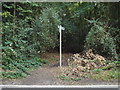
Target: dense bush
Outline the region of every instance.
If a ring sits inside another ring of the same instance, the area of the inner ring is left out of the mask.
[[[55,8],[47,8],[45,9],[44,9],[39,17],[39,18],[36,19],[32,24],[33,31],[31,33],[30,31],[30,36],[32,36],[33,37],[31,41],[32,49],[33,47],[35,52],[36,51],[40,53],[42,53],[46,51],[50,50],[58,46],[59,45],[58,40],[59,39],[58,36],[59,35],[58,26],[60,23],[60,19],[58,13],[57,9],[56,11]]]
[[[110,34],[111,33],[109,33],[105,30],[104,26],[101,26],[103,25],[99,22],[94,21],[93,24],[94,24],[91,28],[91,29],[86,37],[85,44],[86,49],[90,49],[90,48],[97,52],[97,53],[101,54],[106,57],[109,57],[113,59],[117,59],[116,46],[113,39]],[[91,20],[90,22],[92,22]]]
[[[2,69],[6,71],[2,73],[4,77],[14,78],[18,78],[16,74],[17,74],[21,77],[25,75],[24,73],[28,70],[35,67],[42,65],[42,63],[47,63],[46,60],[38,60],[37,55],[36,57],[37,53],[43,54],[42,53],[44,52],[52,49],[59,45],[58,41],[58,37],[59,33],[58,28],[57,28],[60,23],[60,20],[58,12],[55,7],[47,8],[49,7],[44,8],[40,3],[3,3],[3,8],[4,8],[3,12],[2,37]],[[37,9],[29,10],[31,7],[36,8],[41,7],[41,10],[37,10],[38,11],[36,17],[34,14],[30,16],[30,14],[36,12],[36,10]],[[23,7],[23,5],[30,6],[29,8]],[[14,9],[14,13],[13,11],[8,11],[12,9]],[[19,12],[20,13],[16,15],[17,12]],[[7,11],[7,12],[4,10],[9,10]],[[16,8],[16,9],[14,8],[15,6]]]
[[[120,37],[119,39],[120,35],[120,29],[118,28],[108,28],[108,30],[111,35],[112,36],[116,46],[116,51],[120,59],[120,52],[119,54],[120,49],[120,45],[119,47],[120,43],[119,44],[120,40]]]
[[[34,68],[42,65],[43,62],[40,61],[39,58],[36,57],[34,53],[33,55],[30,51],[31,51],[31,47],[28,47],[29,43],[28,39],[27,41],[29,35],[27,35],[30,30],[30,26],[25,22],[27,21],[22,21],[18,20],[21,22],[16,21],[16,25],[15,23],[3,23],[3,25],[2,30],[3,28],[2,35],[2,66],[3,72],[0,73],[0,76],[7,78],[17,78],[24,77],[28,74],[25,73],[32,68]],[[13,26],[14,24],[15,28],[13,28]]]

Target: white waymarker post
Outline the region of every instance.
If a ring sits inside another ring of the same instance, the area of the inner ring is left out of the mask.
[[[65,28],[60,25],[57,27],[59,28],[60,36],[60,68],[62,65],[62,30],[65,30]]]

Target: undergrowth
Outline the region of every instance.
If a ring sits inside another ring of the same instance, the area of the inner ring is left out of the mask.
[[[120,65],[120,61],[112,61],[114,62],[110,62],[104,67],[92,70],[91,72],[91,76],[89,76],[96,80],[110,81],[111,80],[120,80],[120,76],[119,78],[120,73],[119,69]]]
[[[118,68],[120,67],[120,61],[110,61],[108,62],[107,62],[105,66],[97,68],[95,68],[89,71],[90,72],[83,71],[85,72],[79,72],[81,76],[77,75],[79,76],[73,75],[72,76],[72,71],[68,71],[68,69],[65,70],[63,69],[64,72],[61,74],[59,74],[57,78],[63,80],[68,81],[72,81],[70,80],[75,81],[82,80],[86,78],[90,78],[96,80],[108,81],[113,80],[120,80],[120,76],[119,78],[120,72]],[[68,68],[70,68],[69,66]]]
[[[93,79],[98,80],[108,81],[112,80],[116,80],[120,79],[120,77],[117,76],[120,74],[118,71],[118,69],[112,68],[114,69],[106,70],[99,70],[101,69],[97,70],[93,71],[93,72],[91,76]]]
[[[2,66],[2,72],[0,72],[0,77],[4,78],[13,79],[22,78],[27,76],[28,75],[30,74],[28,72],[33,69],[38,68],[36,67],[43,65],[41,64],[45,64],[48,62],[45,60],[41,59],[37,57],[32,57],[34,58],[24,60],[12,61],[10,64],[6,65],[3,63]]]

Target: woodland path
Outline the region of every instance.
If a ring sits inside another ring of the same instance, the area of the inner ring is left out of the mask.
[[[52,62],[48,64],[41,67],[39,67],[31,72],[29,72],[30,76],[29,74],[26,78],[14,80],[3,80],[2,84],[5,85],[116,85],[118,84],[117,81],[113,81],[107,82],[94,80],[90,79],[86,79],[78,81],[65,81],[58,79],[54,76],[56,76],[56,73],[61,73],[59,72],[60,70],[59,64],[58,62],[60,61],[54,62],[52,60]],[[69,55],[65,55],[64,54],[63,59],[66,60],[66,57],[67,59]],[[66,64],[66,62],[64,61],[63,60],[64,64],[63,66],[67,65]],[[50,56],[49,54],[47,58],[50,58]],[[58,57],[54,57],[54,58],[58,58],[59,59]],[[53,57],[52,54],[51,56]]]

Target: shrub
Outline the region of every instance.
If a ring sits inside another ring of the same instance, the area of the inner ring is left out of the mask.
[[[58,30],[58,26],[60,23],[60,19],[58,13],[55,9],[56,8],[46,8],[48,9],[44,9],[41,14],[40,17],[35,20],[32,24],[33,31],[30,33],[33,38],[31,42],[33,42],[35,43],[30,45],[32,45],[32,48],[36,49],[34,50],[40,53],[42,53],[48,50],[55,48],[57,45],[58,47],[58,37],[59,33]]]
[[[86,37],[85,44],[85,48],[88,49],[92,49],[98,53],[106,57],[110,57],[112,59],[117,59],[116,46],[113,39],[109,33],[107,32],[106,31],[103,25],[99,22],[96,22],[96,21],[92,23],[94,24],[91,28],[91,29]]]

